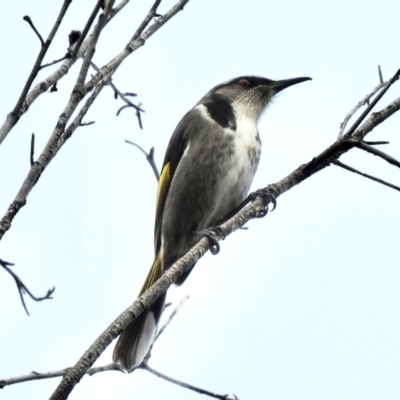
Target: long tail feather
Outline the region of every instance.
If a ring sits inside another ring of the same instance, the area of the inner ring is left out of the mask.
[[[126,327],[120,336],[114,350],[113,357],[114,362],[119,362],[122,368],[127,371],[131,371],[139,365],[140,365],[147,354],[153,342],[159,320],[164,306],[165,298],[165,294],[158,298],[156,302],[146,311]],[[154,284],[161,275],[161,260],[159,254],[155,259],[144,284],[140,292],[139,296]]]

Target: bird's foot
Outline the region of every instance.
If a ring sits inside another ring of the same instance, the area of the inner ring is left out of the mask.
[[[250,203],[251,200],[251,202],[255,200],[260,197],[262,197],[267,200],[267,205],[263,210],[259,211],[258,215],[255,217],[260,218],[261,218],[265,217],[268,213],[269,209],[268,204],[272,202],[272,207],[271,211],[274,211],[276,207],[277,202],[276,201],[276,197],[275,193],[271,187],[272,186],[268,186],[268,187],[261,189],[258,190],[250,194],[249,193],[248,199]]]
[[[215,231],[221,228],[217,227],[213,227],[215,228],[209,228],[197,233],[197,235],[204,237],[205,237],[209,240],[210,246],[210,250],[211,254],[215,255],[219,253],[220,249],[220,246],[217,239],[215,235]]]

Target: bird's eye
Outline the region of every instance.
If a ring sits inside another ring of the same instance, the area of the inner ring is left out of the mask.
[[[250,81],[246,79],[240,79],[238,83],[242,86],[248,86],[250,85]]]

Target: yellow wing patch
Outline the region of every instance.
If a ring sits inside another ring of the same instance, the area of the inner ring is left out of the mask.
[[[171,171],[171,164],[167,163],[164,167],[161,173],[159,180],[157,194],[156,205],[157,209],[157,213],[159,212],[159,208],[162,207],[163,204],[170,185],[172,176]]]
[[[147,277],[141,290],[139,294],[139,296],[141,295],[156,282],[161,275],[161,255],[159,251],[149,272]]]

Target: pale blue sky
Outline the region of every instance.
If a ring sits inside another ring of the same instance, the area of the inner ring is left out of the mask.
[[[182,11],[124,63],[113,78],[120,91],[135,91],[145,110],[141,132],[133,112],[126,110],[117,118],[115,114],[121,104],[106,87],[85,120],[96,120],[95,124],[78,130],[46,170],[0,245],[0,258],[17,263],[14,269],[37,296],[56,286],[53,300],[42,303],[27,302],[31,317],[25,315],[12,279],[0,270],[0,318],[3,326],[0,344],[0,379],[72,366],[103,329],[133,301],[152,262],[155,179],[142,154],[123,141],[130,138],[147,149],[154,145],[159,166],[172,131],[181,118],[212,86],[239,75],[253,74],[275,79],[310,76],[314,79],[283,92],[268,110],[259,125],[264,150],[253,188],[263,187],[284,177],[302,163],[307,162],[335,140],[341,122],[350,109],[378,83],[377,64],[381,65],[386,79],[400,67],[398,16],[399,7],[396,1],[312,1],[192,0]],[[399,222],[399,193],[331,166],[279,198],[276,211],[223,241],[219,256],[206,255],[182,288],[170,290],[174,302],[187,293],[190,298],[154,347],[150,365],[166,374],[218,393],[235,393],[241,400],[400,399],[400,340],[400,279],[398,230]],[[62,3],[48,0],[14,2],[3,2],[0,8],[1,87],[0,118],[4,119],[13,107],[38,52],[40,44],[22,17],[28,14],[45,37]],[[78,65],[58,85],[58,92],[41,96],[0,147],[0,214],[4,214],[29,169],[30,134],[36,133],[36,156],[41,151],[66,103]],[[133,374],[105,373],[83,379],[69,398],[107,400],[197,399],[201,396],[170,384],[139,370]],[[123,48],[152,2],[133,2],[107,29],[93,59],[100,67]],[[94,2],[73,2],[46,60],[51,61],[65,54],[68,32],[81,29]],[[59,379],[19,384],[0,391],[0,398],[12,400],[49,398]],[[375,158],[354,150],[342,160],[399,185],[399,172]],[[392,142],[385,150],[398,158],[400,115],[396,115],[367,138]],[[378,109],[400,95],[399,83],[393,87]],[[113,344],[98,363],[110,363]],[[168,0],[158,10],[164,12],[175,2]],[[44,70],[37,79],[45,78],[51,70]]]

